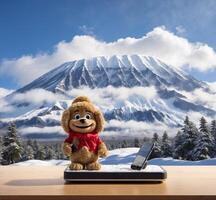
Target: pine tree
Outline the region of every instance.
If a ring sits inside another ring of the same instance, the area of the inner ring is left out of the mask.
[[[25,149],[25,159],[28,160],[34,159],[34,151],[32,147],[33,146],[27,145]]]
[[[181,135],[179,135],[177,136],[182,138],[180,138],[182,142],[182,143],[177,146],[179,147],[175,147],[174,157],[179,159],[192,160],[193,160],[193,150],[195,146],[196,140],[199,134],[199,133],[194,123],[190,121],[188,116],[187,115],[184,121],[184,125],[182,129]],[[175,141],[177,139],[176,137]]]
[[[150,157],[150,160],[152,158],[156,158],[161,157],[162,153],[161,148],[161,143],[159,137],[157,133],[154,133],[152,140],[152,142],[156,143],[155,144],[154,148]]]
[[[174,147],[173,158],[178,159],[184,159],[184,154],[183,145],[185,137],[183,134],[183,132],[179,131],[178,132],[174,139]]]
[[[39,145],[39,147],[35,155],[35,159],[41,160],[45,160],[46,156],[46,152],[44,147],[41,145]]]
[[[172,156],[172,148],[171,143],[168,136],[167,132],[165,131],[162,137],[162,142],[161,149],[163,158],[164,157],[168,157]]]
[[[110,144],[111,150],[115,149],[115,145],[113,143],[111,145]]]
[[[34,146],[32,146],[34,153],[34,158],[37,159],[38,159],[37,153],[40,147],[39,143],[35,140],[34,140],[32,145]]]
[[[151,138],[145,136],[143,139],[143,143],[150,143],[151,142]]]
[[[127,143],[126,140],[123,140],[122,144],[122,148],[126,148],[127,147]]]
[[[1,136],[0,137],[0,162],[2,159],[2,154],[1,151],[2,153],[3,144],[3,140]]]
[[[26,144],[28,145],[26,146],[31,146],[33,149],[34,144],[32,140],[28,139],[30,140],[27,140]]]
[[[17,134],[16,127],[17,126],[13,123],[12,123],[8,126],[8,130],[7,133],[3,138],[3,145],[2,154],[1,152],[2,159],[1,163],[7,165],[13,163],[20,160],[23,149],[21,146],[21,143],[19,138]]]
[[[63,152],[62,149],[62,145],[60,144],[56,144],[55,153],[57,155],[57,159],[67,159],[67,158]]]
[[[200,132],[208,132],[209,131],[207,126],[207,122],[205,118],[203,117],[201,117],[200,122],[200,129],[199,127]]]
[[[214,155],[216,155],[216,120],[212,120],[211,125],[211,134],[214,140]]]
[[[203,116],[200,120],[200,126],[199,131],[200,129],[200,134],[198,138],[197,137],[196,145],[193,151],[193,160],[199,160],[208,159],[212,157],[213,157],[214,153],[214,139],[211,134],[208,128],[206,119]]]
[[[134,147],[140,147],[140,143],[138,138],[135,138],[134,141]]]
[[[45,149],[43,145],[38,143],[35,139],[33,142],[34,157],[34,159],[44,160],[46,157],[46,153]]]
[[[45,146],[44,150],[45,148],[45,159],[48,160],[53,159],[57,159],[57,157],[54,150],[53,150],[51,146]]]

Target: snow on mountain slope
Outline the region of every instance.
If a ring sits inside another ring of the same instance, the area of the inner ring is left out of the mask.
[[[106,158],[100,159],[100,161],[103,165],[103,169],[112,171],[114,169],[118,169],[124,167],[129,169],[131,164],[135,158],[137,152],[138,152],[139,148],[120,148],[122,149],[117,149],[109,151],[109,156]],[[170,165],[181,166],[202,165],[216,165],[216,158],[203,160],[199,161],[190,161],[180,160],[169,158],[156,158],[148,161],[148,165]],[[13,166],[67,166],[71,163],[69,160],[49,160],[45,161],[39,160],[30,160],[26,161],[13,164]]]
[[[71,90],[73,88],[77,88],[81,86],[86,86],[94,88],[106,87],[110,85],[117,87],[152,86],[150,85],[160,86],[172,86],[182,90],[190,91],[198,87],[204,87],[206,84],[197,80],[181,71],[174,68],[175,67],[170,66],[155,58],[146,56],[134,55],[124,55],[122,56],[103,57],[104,56],[87,59],[84,59],[66,63],[40,77],[34,81],[17,91],[18,92],[25,92],[31,89],[42,88],[54,92],[58,92]]]

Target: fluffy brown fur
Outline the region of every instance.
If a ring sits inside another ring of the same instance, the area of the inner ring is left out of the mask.
[[[94,131],[98,133],[102,131],[104,124],[104,118],[101,112],[97,109],[95,107],[91,102],[88,97],[84,96],[80,96],[75,98],[69,108],[63,112],[61,123],[64,130],[68,133],[72,131],[84,134],[89,133]],[[71,144],[65,142],[63,145],[63,150],[65,154],[71,158],[71,162],[70,169],[75,170],[80,170],[84,169],[93,170],[100,170],[101,166],[98,161],[98,157],[107,157],[108,151],[106,145],[102,142],[98,147],[97,153],[88,150],[88,149],[85,145],[78,151],[72,153],[71,148]],[[80,122],[82,117],[86,117],[85,121]],[[73,139],[73,144],[79,143],[79,141],[74,141]],[[78,119],[80,116],[80,120]]]

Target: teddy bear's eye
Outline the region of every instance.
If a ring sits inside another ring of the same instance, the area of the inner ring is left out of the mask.
[[[85,117],[87,119],[91,119],[91,118],[90,114],[86,114]]]
[[[78,114],[77,113],[74,117],[74,119],[79,120],[80,119],[80,115]]]

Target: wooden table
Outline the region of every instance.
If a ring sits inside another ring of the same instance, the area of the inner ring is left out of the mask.
[[[80,200],[85,199],[92,199],[90,200],[98,199],[102,200],[111,199],[125,200],[130,199],[161,199],[165,200],[174,199],[216,199],[216,166],[168,166],[164,167],[168,173],[168,179],[162,183],[96,183],[86,184],[88,183],[65,184],[63,177],[63,172],[65,167],[54,166],[50,167],[41,167],[31,166],[27,167],[19,166],[0,166],[0,199],[17,199],[15,200],[24,199],[35,199],[39,200],[44,199],[60,199],[64,200],[71,199],[69,200],[78,199]]]

